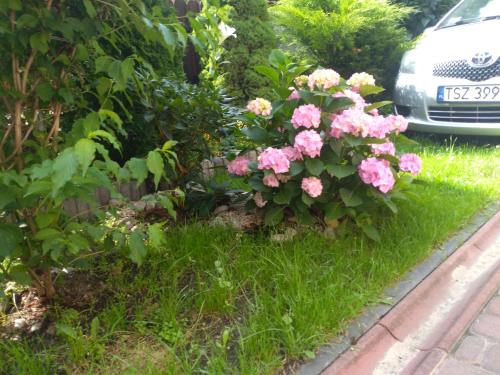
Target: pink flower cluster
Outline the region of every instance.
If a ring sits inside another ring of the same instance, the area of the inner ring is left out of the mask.
[[[256,204],[259,208],[263,208],[268,202],[263,199],[261,192],[256,192],[254,195],[254,200]]]
[[[249,161],[246,157],[242,156],[238,156],[232,161],[228,164],[227,169],[230,174],[232,174],[240,176],[244,176],[250,172],[248,165]]]
[[[308,178],[303,178],[301,185],[302,190],[306,192],[310,197],[315,198],[321,195],[323,188],[323,187],[322,183],[320,179],[316,177],[306,177]]]
[[[296,100],[300,99],[300,95],[298,91],[293,87],[288,88],[290,89],[291,93],[287,99],[287,100],[291,101],[292,100]]]
[[[366,137],[369,133],[369,128],[371,124],[372,117],[361,110],[357,109],[347,109],[340,114],[332,116],[332,121],[330,133],[329,135],[335,138],[340,138],[346,134],[353,134],[351,135]]]
[[[365,106],[366,108],[366,103],[363,97],[357,93],[351,90],[345,90],[342,92],[338,92],[332,95],[334,97],[346,97],[350,99],[354,102],[354,109],[360,110],[364,110]]]
[[[284,173],[289,172],[290,162],[283,151],[279,149],[268,147],[259,155],[258,160],[258,168],[262,170],[273,170],[276,174],[280,173]]]
[[[300,127],[311,128],[318,128],[321,122],[321,110],[314,105],[310,104],[300,106],[294,110],[292,117],[291,122],[296,129]]]
[[[418,175],[422,167],[422,163],[421,159],[417,155],[412,153],[407,153],[409,154],[404,154],[400,156],[399,161],[399,166],[400,170],[405,172],[409,172],[414,176]]]
[[[279,185],[279,181],[276,175],[274,174],[269,174],[263,177],[263,184],[270,187],[278,187]]]
[[[370,184],[379,189],[382,193],[386,193],[392,189],[395,183],[394,175],[391,170],[389,162],[387,160],[379,159],[374,157],[370,157],[362,161],[358,168],[358,173],[362,181],[367,184]]]
[[[304,130],[297,134],[295,138],[294,147],[298,150],[304,155],[314,158],[320,156],[321,150],[323,146],[323,142],[319,133],[313,130]]]
[[[270,115],[272,111],[272,107],[271,103],[267,100],[262,98],[256,98],[256,99],[249,102],[247,106],[247,110],[256,114],[257,115],[268,116]]]
[[[287,146],[281,149],[281,150],[286,156],[290,161],[303,160],[303,156],[301,152],[296,148],[291,146]]]
[[[372,144],[371,147],[372,153],[375,155],[384,155],[382,154],[390,155],[394,156],[396,151],[395,146],[392,142],[388,141],[388,142],[380,144]]]
[[[331,69],[316,69],[308,78],[308,85],[311,91],[316,88],[326,90],[332,87],[337,86],[340,82],[340,75],[335,71]]]
[[[386,117],[386,121],[388,121],[390,129],[390,131],[394,131],[398,134],[406,131],[408,126],[408,121],[403,116],[399,115],[390,115]]]

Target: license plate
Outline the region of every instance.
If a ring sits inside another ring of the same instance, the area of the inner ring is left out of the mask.
[[[500,85],[463,85],[459,86],[438,86],[437,102],[500,102]]]

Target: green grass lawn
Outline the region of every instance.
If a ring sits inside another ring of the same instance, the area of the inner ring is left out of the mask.
[[[54,312],[64,324],[73,328],[69,335],[46,341],[35,339],[14,342],[0,341],[0,370],[15,374],[52,374],[60,372],[90,374],[271,374],[293,361],[311,357],[315,349],[335,336],[368,305],[380,302],[385,288],[395,283],[410,269],[428,256],[436,246],[465,224],[479,210],[500,197],[500,148],[468,145],[442,146],[423,139],[421,146],[407,148],[422,155],[424,167],[417,186],[418,199],[402,203],[398,215],[383,219],[381,225],[382,243],[374,243],[357,234],[341,239],[332,239],[312,231],[303,232],[292,241],[279,243],[271,242],[266,234],[243,234],[198,223],[171,230],[165,253],[155,255],[140,269],[112,269],[104,263],[98,273],[109,274],[108,289],[114,291],[104,301],[89,309],[81,312],[56,308]],[[94,329],[90,329],[92,318]]]

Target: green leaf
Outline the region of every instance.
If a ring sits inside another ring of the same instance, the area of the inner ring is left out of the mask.
[[[148,175],[148,167],[145,159],[133,158],[126,163],[131,174],[132,178],[136,180],[138,185],[142,184],[146,179]]]
[[[117,140],[115,136],[110,133],[101,129],[90,132],[88,135],[89,140],[90,139],[99,138],[107,140],[116,150],[121,151],[121,147]]]
[[[161,250],[164,246],[166,243],[166,236],[163,228],[163,224],[159,223],[155,223],[148,226],[148,236],[151,246],[156,250]]]
[[[164,195],[160,195],[158,198],[160,202],[161,205],[166,209],[170,216],[174,218],[175,221],[177,218],[177,212],[175,211],[173,201],[168,196]]]
[[[255,70],[259,73],[270,79],[274,84],[278,85],[279,83],[279,72],[276,70],[270,67],[261,65],[255,66]]]
[[[48,41],[48,35],[45,33],[36,33],[38,34],[33,34],[30,38],[30,44],[33,49],[35,49],[44,54],[48,52],[49,48]]]
[[[278,68],[282,68],[286,66],[289,62],[288,58],[287,57],[282,51],[278,49],[273,49],[275,50],[272,50],[268,58],[269,61],[271,65]]]
[[[337,177],[339,179],[341,179],[354,174],[356,171],[356,167],[351,165],[341,165],[336,164],[332,165],[327,165],[326,169],[330,175]]]
[[[69,182],[76,172],[78,167],[78,161],[73,148],[67,148],[54,160],[53,169],[53,195],[68,182]]]
[[[305,166],[308,172],[312,174],[314,176],[318,176],[322,173],[324,169],[324,165],[322,161],[320,159],[316,158],[313,159],[309,158],[305,160]]]
[[[274,203],[281,205],[287,205],[291,202],[292,196],[292,191],[288,189],[282,188],[273,196],[273,199]]]
[[[292,161],[290,164],[290,168],[289,172],[290,176],[296,176],[303,172],[303,171],[305,167],[303,163],[301,162],[296,161]]]
[[[253,126],[253,127],[244,128],[242,131],[245,135],[255,142],[259,143],[263,143],[268,139],[268,135],[267,131],[262,128],[257,126]]]
[[[37,240],[42,241],[53,238],[57,238],[61,236],[62,234],[60,231],[54,228],[46,228],[37,232],[35,236],[33,237]]]
[[[384,197],[386,199],[383,199],[384,204],[395,214],[398,212],[398,208],[397,206],[390,198]]]
[[[362,85],[359,90],[359,94],[364,97],[368,95],[381,93],[382,92],[386,90],[384,88],[372,85]]]
[[[20,0],[8,0],[8,7],[9,9],[17,11],[22,10],[22,1]]]
[[[396,138],[396,142],[399,143],[410,145],[419,145],[419,143],[409,138],[402,134],[399,134]]]
[[[54,91],[51,86],[49,82],[44,82],[37,86],[36,91],[36,93],[41,100],[42,98],[42,101],[47,102],[54,96]]]
[[[109,118],[119,127],[121,127],[123,123],[123,122],[117,113],[113,111],[105,109],[99,109],[98,114],[101,120],[101,121],[107,119],[105,118]]]
[[[137,232],[133,232],[128,239],[128,243],[130,251],[129,257],[132,261],[140,266],[145,258],[147,254],[147,250],[144,244],[144,240],[142,235]]]
[[[85,9],[87,13],[90,18],[94,18],[97,16],[97,12],[90,0],[83,0],[83,3],[85,7]]]
[[[249,186],[254,190],[260,192],[266,191],[270,189],[264,185],[261,178],[257,175],[253,175],[248,181]]]
[[[159,23],[158,28],[160,32],[170,57],[171,59],[173,56],[176,45],[177,40],[175,34],[171,31],[169,27],[163,24]]]
[[[18,18],[16,23],[18,28],[33,28],[37,26],[38,24],[38,18],[33,15],[29,14],[23,14]]]
[[[90,333],[91,337],[96,338],[100,337],[99,336],[100,321],[98,317],[97,316],[92,320],[91,324]]]
[[[362,231],[364,232],[366,236],[373,240],[377,242],[380,242],[381,240],[379,232],[373,225],[367,224],[362,224],[361,227]]]
[[[168,140],[170,141],[166,141],[162,147],[162,151],[167,151],[172,149],[178,142],[173,140]]]
[[[314,202],[314,198],[310,197],[307,193],[303,192],[301,197],[302,201],[306,206],[310,207]]]
[[[15,225],[6,223],[0,223],[0,257],[4,257],[8,256],[14,252],[18,245],[23,239],[23,234],[20,228]]]
[[[340,205],[339,203],[335,202],[329,202],[331,203],[327,203],[324,207],[325,219],[328,220],[335,220],[345,216],[346,212],[345,213],[345,208]]]
[[[392,101],[381,101],[369,105],[365,107],[364,111],[367,112],[371,111],[372,110],[380,108],[384,106],[389,105],[393,103]]]
[[[265,225],[270,226],[275,226],[277,225],[283,220],[284,216],[284,207],[276,206],[272,206],[268,208],[267,209],[265,214],[264,221]]]
[[[57,324],[56,322],[56,330],[57,334],[61,336],[65,336],[76,340],[77,338],[77,334],[75,330],[75,329],[70,326],[69,325],[58,322]]]
[[[55,213],[38,213],[35,218],[35,222],[37,226],[39,229],[43,229],[48,227],[55,223],[57,219],[58,215]]]
[[[330,113],[334,113],[350,108],[354,105],[354,103],[351,99],[344,97],[339,97],[337,98],[331,98],[331,102],[326,105],[324,109],[324,111]]]
[[[91,164],[95,158],[96,146],[95,142],[89,139],[80,139],[75,145],[75,154],[77,159],[80,164],[82,171],[83,176],[85,176],[88,168]]]
[[[16,201],[16,195],[14,190],[10,187],[2,184],[1,186],[0,184],[0,212],[7,206]]]
[[[156,189],[157,189],[160,181],[164,173],[164,163],[163,159],[161,155],[158,151],[149,151],[146,162],[149,170],[154,176],[154,181]]]
[[[78,44],[77,43],[76,48],[75,58],[80,61],[85,60],[89,57],[89,52],[87,48],[82,44]]]
[[[363,202],[361,198],[357,195],[356,195],[354,191],[346,189],[347,188],[341,188],[339,191],[340,196],[342,200],[347,207],[355,207],[361,205]]]

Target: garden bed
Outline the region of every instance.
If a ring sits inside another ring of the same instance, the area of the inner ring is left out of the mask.
[[[292,241],[271,241],[269,232],[245,233],[201,222],[173,228],[168,234],[168,245],[164,252],[154,254],[140,269],[123,261],[100,262],[93,276],[114,292],[83,307],[54,306],[46,314],[46,328],[57,317],[56,334],[23,334],[15,340],[1,340],[0,367],[8,373],[95,373],[100,374],[126,373],[148,374],[228,373],[261,374],[293,371],[301,361],[314,357],[316,349],[336,336],[367,306],[382,302],[384,289],[396,283],[406,272],[429,256],[436,247],[470,220],[475,213],[500,196],[500,149],[494,147],[442,146],[423,140],[423,144],[407,150],[419,153],[425,163],[415,190],[417,197],[402,203],[398,215],[380,219],[381,243],[376,243],[357,233],[335,238],[310,229],[299,229]]]

